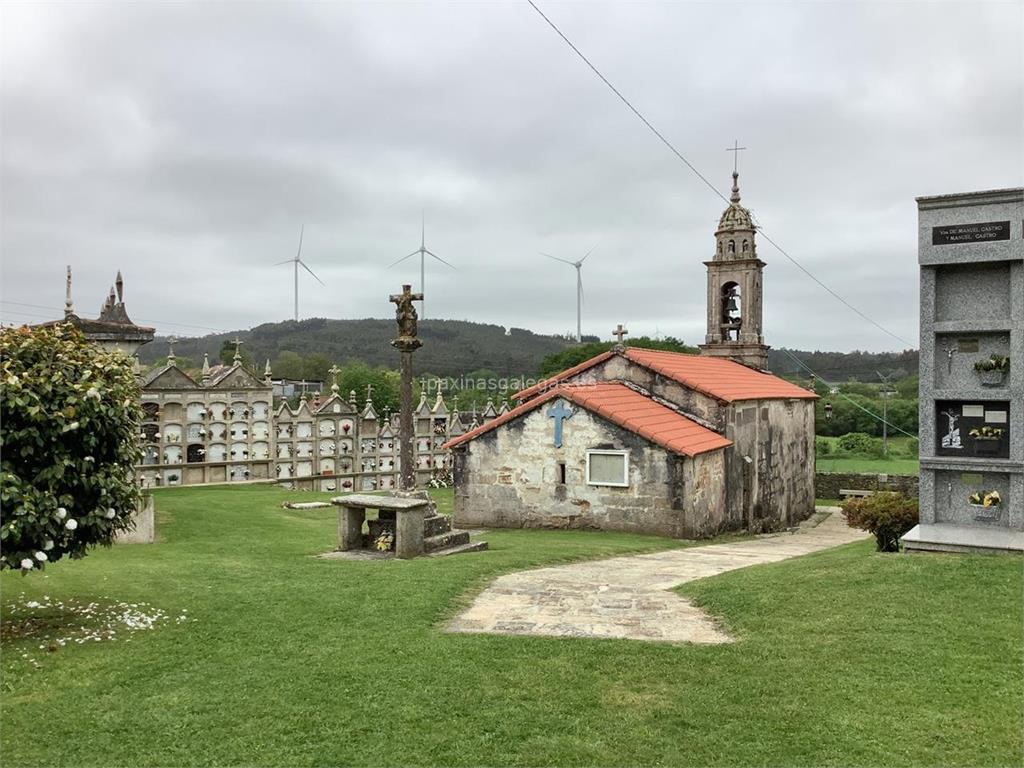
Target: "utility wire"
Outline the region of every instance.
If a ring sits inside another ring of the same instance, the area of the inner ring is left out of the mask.
[[[832,384],[817,374],[801,360],[784,347],[779,350],[786,354],[801,367],[831,388],[835,388],[838,395],[846,400],[859,409],[870,415],[881,423],[885,424],[889,427],[909,437],[916,438],[920,436],[908,432],[895,425],[876,413],[858,403],[841,391],[840,386]]]
[[[140,318],[140,322],[146,322],[166,326],[212,331],[216,333],[233,333],[233,331],[205,326],[158,320],[152,319]],[[0,300],[0,304],[48,310],[55,312],[63,313],[64,308],[56,308],[49,306],[6,300]],[[16,314],[44,316],[36,313],[19,310],[10,310]],[[44,317],[50,317],[48,314]]]
[[[526,1],[572,50],[595,74],[671,152],[680,160],[720,199],[731,205],[731,201],[727,198],[617,89],[538,6],[533,0]],[[757,229],[765,240],[822,288],[859,316],[880,330],[909,347],[914,347],[913,343],[886,328],[852,304],[810,272],[767,234],[759,224]]]

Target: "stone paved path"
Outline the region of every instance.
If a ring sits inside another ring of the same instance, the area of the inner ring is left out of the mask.
[[[450,623],[447,630],[456,632],[636,639],[661,642],[725,643],[733,640],[703,611],[669,590],[686,582],[753,565],[771,563],[859,540],[868,534],[849,528],[837,510],[815,527],[748,540],[525,571],[502,576],[477,597],[472,605]]]

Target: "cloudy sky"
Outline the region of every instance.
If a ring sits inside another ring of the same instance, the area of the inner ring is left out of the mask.
[[[576,326],[573,268],[540,257],[539,250],[572,259],[597,246],[584,268],[584,332],[607,337],[618,321],[636,334],[659,332],[701,342],[704,331],[705,271],[722,202],[627,110],[528,4],[42,3],[2,5],[1,232],[3,322],[52,320],[63,306],[64,266],[73,265],[76,308],[93,317],[119,267],[125,273],[127,306],[133,319],[182,336],[237,329],[292,317],[292,267],[273,265],[294,255],[301,225],[306,226],[302,256],[327,286],[300,275],[300,315],[345,318],[390,316],[387,296],[404,281],[419,284],[418,256],[390,270],[388,264],[419,247],[421,211],[426,215],[426,246],[458,268],[427,264],[427,315],[565,333]],[[541,8],[698,169],[728,195],[734,138],[749,149],[740,156],[742,196],[767,233],[810,271],[886,328],[917,345],[916,196],[1021,185],[1024,102],[1021,3],[738,4],[732,3],[567,4],[538,1]],[[764,241],[766,343],[799,348],[884,350],[908,346],[857,317]]]

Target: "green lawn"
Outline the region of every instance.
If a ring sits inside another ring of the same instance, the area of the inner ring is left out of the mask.
[[[886,459],[853,457],[818,457],[816,461],[816,471],[820,472],[843,473],[857,473],[903,475],[919,475],[919,461],[915,458],[898,457]]]
[[[282,511],[281,500],[317,496],[256,487],[164,490],[157,493],[159,543],[100,550],[81,561],[55,564],[40,575],[3,574],[3,702],[0,731],[5,766],[342,765],[1019,765],[1024,757],[1021,732],[1024,709],[1022,560],[1008,557],[879,555],[868,542],[687,584],[681,591],[721,618],[739,642],[721,646],[670,646],[627,641],[444,634],[438,627],[475,590],[498,573],[554,562],[679,546],[678,542],[648,537],[572,531],[491,531],[491,551],[438,560],[345,562],[312,558],[334,544],[334,510]],[[27,601],[120,602],[168,614],[154,629],[103,642],[69,643],[52,653],[38,648],[53,636],[73,636],[86,621],[41,608],[28,625],[21,620]]]
[[[919,475],[916,441],[912,447],[910,438],[899,436],[889,438],[889,456],[883,457],[839,454],[838,438],[833,437],[817,436],[817,442],[830,444],[832,454],[822,454],[819,450],[816,460],[816,471],[821,472],[908,475]]]

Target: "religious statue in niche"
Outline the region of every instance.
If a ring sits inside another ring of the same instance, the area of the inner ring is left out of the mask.
[[[963,449],[960,433],[960,429],[956,425],[960,415],[949,410],[942,412],[942,415],[946,416],[948,420],[948,429],[946,434],[942,438],[941,444],[943,448],[950,449]]]

